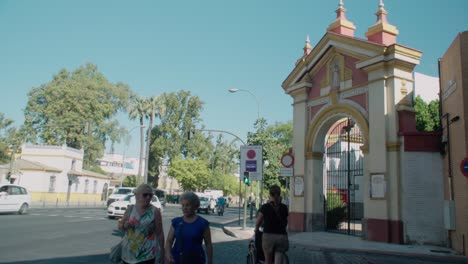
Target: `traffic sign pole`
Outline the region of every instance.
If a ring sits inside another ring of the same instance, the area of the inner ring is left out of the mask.
[[[243,225],[242,229],[246,229],[246,225],[247,213],[247,190],[248,192],[247,187],[248,186],[244,184],[245,186],[244,202],[244,206],[243,221]]]

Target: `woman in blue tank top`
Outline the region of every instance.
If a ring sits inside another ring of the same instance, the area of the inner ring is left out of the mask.
[[[205,263],[212,264],[213,252],[209,222],[195,213],[200,205],[200,202],[198,196],[192,192],[186,192],[181,196],[180,201],[182,206],[183,216],[172,219],[170,229],[167,237],[166,252],[166,256],[168,263],[183,264],[187,263],[194,264],[200,264]],[[203,242],[205,243],[206,253],[202,246]]]

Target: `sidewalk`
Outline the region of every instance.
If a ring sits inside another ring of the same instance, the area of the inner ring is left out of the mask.
[[[370,241],[364,240],[360,237],[352,236],[321,231],[314,232],[305,232],[289,233],[290,248],[295,247],[303,247],[313,250],[351,252],[357,252],[396,255],[418,256],[451,257],[461,259],[465,258],[468,264],[468,258],[462,256],[458,253],[450,249],[445,247],[425,245],[404,245]],[[238,225],[238,221],[231,222],[223,227],[223,230],[226,234],[243,240],[253,238],[255,219],[251,220],[247,219],[245,229]],[[241,218],[241,226],[244,221]]]

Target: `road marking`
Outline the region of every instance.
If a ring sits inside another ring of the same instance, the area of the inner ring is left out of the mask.
[[[77,222],[92,221],[99,220],[103,220],[106,218],[85,218],[87,219],[83,218],[79,218],[79,219],[71,221],[69,221],[70,223]]]

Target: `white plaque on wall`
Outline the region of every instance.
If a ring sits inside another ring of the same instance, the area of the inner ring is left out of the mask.
[[[381,199],[385,198],[386,188],[386,184],[384,174],[372,174],[371,176],[370,193],[370,197],[373,198],[377,199]]]
[[[297,196],[303,196],[304,194],[304,184],[303,177],[301,176],[295,176],[294,179],[294,195]]]

